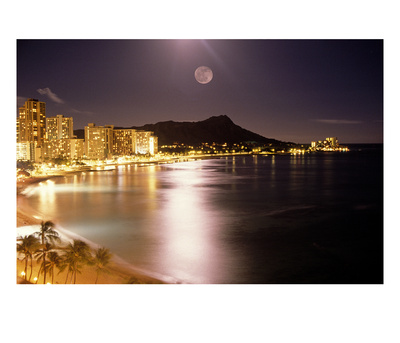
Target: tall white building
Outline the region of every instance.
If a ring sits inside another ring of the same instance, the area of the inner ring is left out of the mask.
[[[113,131],[113,155],[120,156],[129,156],[134,154],[134,139],[136,136],[135,134],[136,130],[132,129],[116,129],[114,130]]]
[[[24,106],[19,108],[19,117],[17,121],[17,142],[36,142],[38,147],[41,147],[43,143],[45,138],[46,114],[46,106],[45,102],[42,102],[37,99],[29,98],[25,102]]]
[[[46,118],[46,135],[48,140],[59,139],[69,139],[73,138],[73,117],[65,117],[60,114],[55,117]]]
[[[101,126],[97,126],[93,123],[89,123],[85,128],[85,155],[87,159],[94,160],[102,160],[107,159],[112,157],[113,145],[113,125]]]
[[[43,160],[48,161],[54,159],[60,158],[68,160],[72,160],[79,159],[83,158],[84,154],[84,139],[53,139],[51,140],[46,140],[42,148]]]
[[[154,136],[154,133],[150,131],[138,130],[136,130],[134,137],[134,145],[133,149],[135,154],[149,154],[153,155],[157,153],[158,151],[158,137]]]
[[[30,161],[35,162],[35,158],[36,154],[35,155],[37,143],[35,142],[17,142],[16,145],[16,159],[19,160]]]
[[[158,153],[158,137],[153,135],[150,136],[149,145],[149,153],[152,155],[154,155]]]
[[[65,117],[60,114],[58,116],[46,118],[46,139],[42,148],[42,153],[44,161],[60,158],[68,160],[81,159],[84,155],[84,139],[77,139],[73,134],[73,117]]]
[[[153,132],[149,131],[130,129],[114,129],[113,132],[113,154],[120,156],[126,156],[138,154],[148,154],[153,155],[158,152],[158,137],[154,136]]]

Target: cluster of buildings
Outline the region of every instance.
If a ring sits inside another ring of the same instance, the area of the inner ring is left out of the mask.
[[[98,161],[112,159],[116,157],[138,155],[155,155],[158,151],[158,138],[150,131],[130,129],[115,129],[113,125],[97,126],[93,123],[89,123],[84,130],[84,139],[77,138],[73,132],[73,117],[65,117],[60,114],[53,117],[46,117],[46,104],[36,99],[28,98],[24,106],[19,108],[19,116],[17,120],[17,160],[25,160],[39,163],[56,159],[73,160],[91,160]]]
[[[336,137],[329,137],[322,141],[312,141],[311,143],[310,150],[313,151],[346,151],[350,150],[346,147],[342,146],[339,145],[339,142]]]

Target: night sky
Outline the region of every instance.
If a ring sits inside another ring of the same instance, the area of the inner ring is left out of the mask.
[[[383,40],[169,40],[160,40],[17,40],[17,102],[20,107],[27,98],[36,98],[46,102],[47,116],[63,115],[74,117],[74,129],[80,129],[92,121],[97,125],[114,125],[120,127],[139,126],[168,120],[181,121],[202,121],[212,116],[227,115],[239,126],[269,138],[298,143],[306,143],[332,136],[338,137],[340,143],[383,143]],[[207,66],[212,69],[214,77],[209,84],[199,84],[193,75],[198,66]]]
[[[336,135],[341,143],[383,142],[383,43],[385,51],[385,285],[376,287],[314,287],[224,287],[172,287],[164,288],[130,287],[106,288],[82,287],[64,290],[61,297],[58,288],[28,290],[15,287],[15,212],[5,206],[5,242],[2,252],[4,286],[14,301],[5,303],[6,312],[16,317],[27,304],[35,309],[35,314],[46,318],[46,332],[54,337],[60,337],[60,323],[70,323],[73,317],[81,338],[101,342],[123,340],[130,336],[159,341],[173,336],[174,342],[208,341],[212,332],[214,340],[239,342],[273,338],[280,342],[296,341],[305,336],[309,342],[319,342],[328,336],[333,341],[398,340],[399,332],[391,314],[399,303],[398,205],[399,183],[397,161],[398,134],[399,26],[397,5],[395,1],[371,2],[348,1],[324,2],[314,0],[269,2],[262,1],[142,2],[88,2],[71,0],[67,3],[44,1],[34,3],[22,0],[7,3],[4,12],[2,50],[3,97],[6,101],[5,117],[10,130],[0,136],[9,160],[1,170],[5,198],[12,208],[16,202],[15,181],[15,112],[15,94],[19,107],[31,96],[47,103],[47,117],[59,114],[73,117],[76,130],[90,122],[127,127],[168,120],[183,121],[199,121],[214,115],[227,115],[238,125],[269,138],[305,143]],[[233,40],[182,40],[70,41],[60,40],[22,41],[22,39],[39,39],[81,38],[149,38],[229,38]],[[202,64],[211,67],[215,76],[210,84],[201,85],[194,80],[194,70]],[[63,310],[55,316],[48,316],[48,306],[37,306],[37,293],[43,292],[41,299],[55,299]],[[25,332],[35,332],[38,322],[25,320],[6,326],[12,335],[23,325]],[[276,40],[281,39],[364,39],[359,41]],[[104,321],[105,314],[112,314],[100,330],[89,330]],[[77,311],[73,303],[83,304],[89,311]],[[40,335],[29,335],[30,342],[39,342]],[[238,40],[258,38],[272,40]]]

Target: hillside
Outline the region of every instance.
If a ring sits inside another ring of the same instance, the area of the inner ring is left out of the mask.
[[[154,124],[149,124],[139,127],[134,126],[130,128],[142,130],[151,131],[158,137],[159,145],[169,145],[175,143],[181,143],[195,146],[205,142],[212,143],[228,143],[228,144],[252,141],[262,144],[266,144],[271,143],[275,145],[279,145],[283,143],[274,139],[267,138],[242,128],[234,123],[228,116],[222,115],[212,117],[203,121],[193,122],[177,122],[171,121],[161,122]]]
[[[227,143],[229,144],[245,142],[255,142],[260,145],[265,144],[271,144],[275,146],[280,146],[287,145],[287,143],[273,139],[264,137],[243,128],[233,123],[231,119],[225,115],[211,117],[203,121],[193,122],[179,122],[171,121],[159,122],[155,124],[148,124],[141,126],[133,126],[129,128],[140,130],[152,131],[158,138],[159,146],[166,145],[170,145],[175,143],[196,146],[202,143]],[[75,130],[74,134],[83,139],[84,130]]]

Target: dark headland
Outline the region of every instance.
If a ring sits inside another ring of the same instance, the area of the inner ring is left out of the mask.
[[[285,147],[296,145],[290,142],[285,142],[270,138],[265,137],[236,125],[228,116],[224,115],[214,116],[202,121],[192,122],[187,122],[165,121],[154,124],[148,124],[141,126],[133,126],[128,129],[133,129],[151,131],[158,137],[158,143],[160,146],[164,145],[181,144],[194,146],[198,146],[204,143],[230,144],[252,142],[258,145],[267,145],[277,147]],[[84,138],[84,129],[73,131],[78,138]],[[122,129],[122,127],[116,127],[116,129]]]

